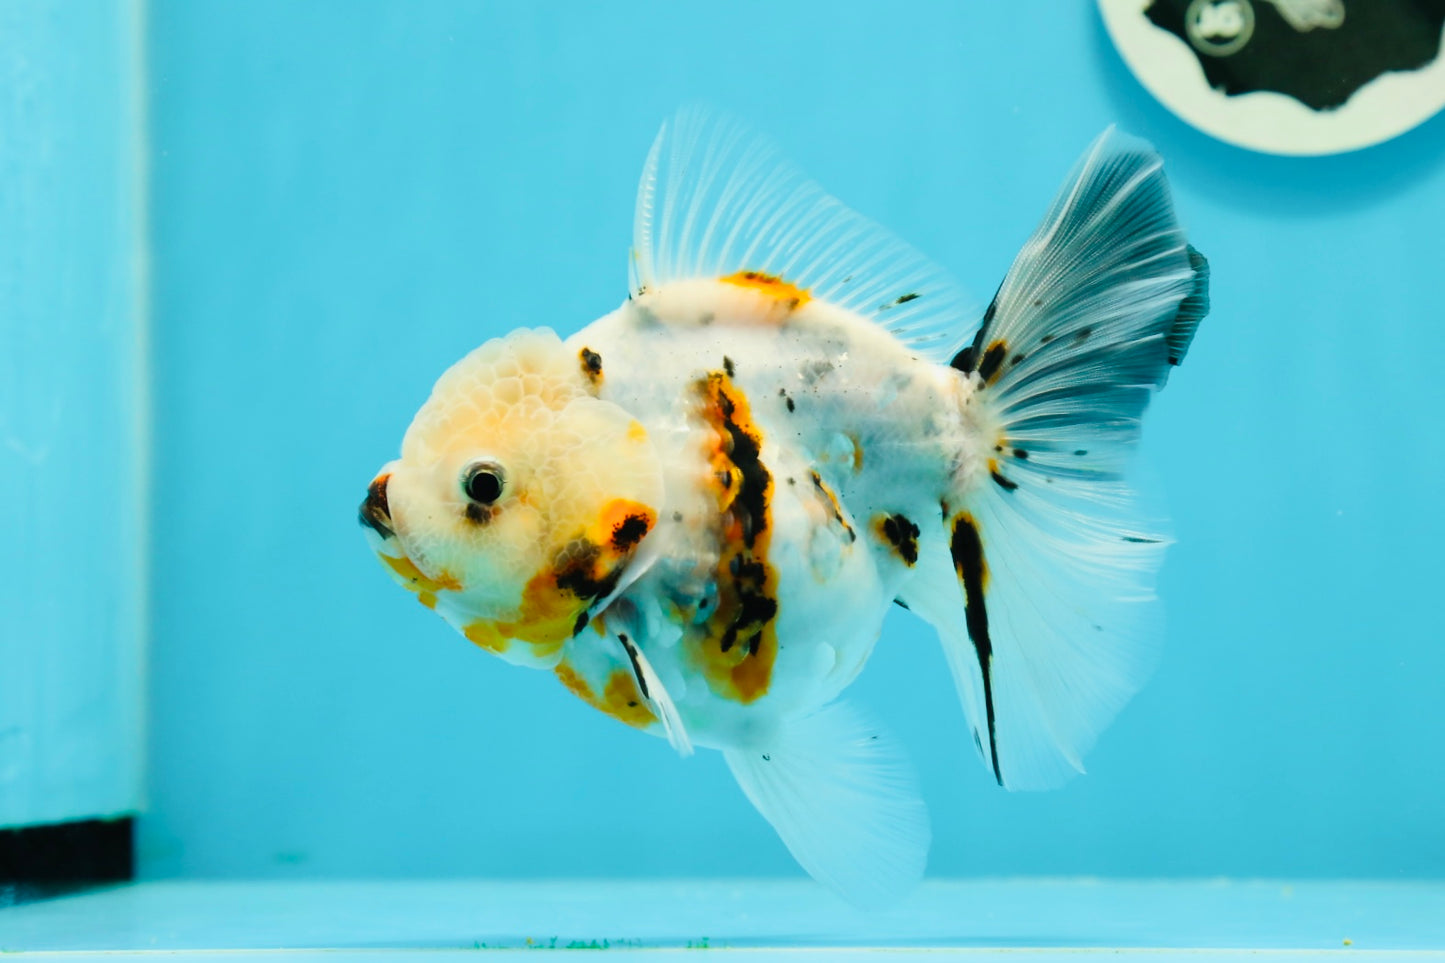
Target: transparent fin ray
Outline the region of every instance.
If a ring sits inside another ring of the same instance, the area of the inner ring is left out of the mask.
[[[848,309],[885,327],[922,357],[946,362],[959,346],[959,335],[973,316],[972,302],[945,272],[879,226],[844,206],[782,158],[772,146],[737,122],[693,107],[682,110],[664,124],[649,153],[637,195],[631,279],[633,295],[678,280],[725,277],[748,271],[778,277],[817,298]]]
[[[661,723],[669,743],[682,757],[693,755],[693,747],[681,717],[663,682],[639,646],[625,638],[618,636],[618,641],[632,662],[640,693]]]
[[[902,749],[845,703],[835,703],[810,716],[787,724],[776,744],[767,749],[729,750],[724,755],[741,788],[760,813],[770,822],[795,858],[814,878],[857,906],[877,906],[895,902],[909,891],[923,876],[931,835],[928,816],[912,769]]]

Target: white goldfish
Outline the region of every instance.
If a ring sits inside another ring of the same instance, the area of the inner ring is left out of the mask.
[[[1148,614],[1165,538],[1138,518],[1122,474],[1148,400],[1183,356],[1207,307],[1207,266],[1176,224],[1159,158],[1146,144],[1108,131],[1088,149],[978,322],[944,272],[821,190],[736,126],[684,112],[664,126],[646,162],[637,202],[630,296],[620,307],[564,340],[548,329],[520,330],[480,346],[444,373],[405,434],[400,457],[376,475],[360,513],[372,546],[395,578],[478,646],[516,664],[547,670],[595,708],[690,753],[694,745],[722,751],[741,788],[808,872],[857,904],[889,901],[922,876],[930,839],[929,819],[903,750],[839,698],[865,665],[890,605],[902,604],[937,630],[982,761],[1008,789],[1052,787],[1082,769],[1081,757],[1150,670]]]

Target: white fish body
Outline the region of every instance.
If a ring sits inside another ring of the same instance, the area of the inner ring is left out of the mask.
[[[1145,145],[1108,133],[1093,145],[1013,267],[968,345],[966,304],[941,271],[807,182],[758,143],[730,128],[685,113],[665,128],[650,156],[639,197],[631,298],[564,342],[548,331],[521,331],[480,348],[445,375],[408,433],[401,458],[379,474],[362,512],[375,548],[398,578],[478,644],[518,663],[551,669],[578,696],[626,723],[667,738],[684,754],[696,746],[723,750],[743,790],[810,873],[857,903],[887,902],[923,874],[929,838],[927,815],[902,751],[838,698],[865,665],[890,605],[904,604],[937,628],[980,754],[1002,786],[1041,789],[1082,770],[1081,755],[1149,671],[1148,609],[1164,538],[1134,517],[1121,472],[1149,397],[1181,359],[1206,308],[1207,267],[1176,226],[1157,157]]]

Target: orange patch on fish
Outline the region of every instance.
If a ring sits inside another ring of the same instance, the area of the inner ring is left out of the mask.
[[[574,634],[578,619],[586,609],[590,601],[558,586],[556,570],[548,569],[530,579],[524,588],[520,608],[514,617],[489,621],[475,621],[465,627],[462,634],[482,648],[497,653],[506,652],[512,640],[528,644],[534,657],[542,659],[555,655]]]
[[[405,587],[417,594],[419,601],[427,608],[434,609],[438,600],[438,592],[443,590],[458,591],[462,588],[459,578],[444,570],[434,578],[426,575],[408,557],[396,557],[384,554],[379,556],[398,578],[404,581]]]
[[[603,703],[603,710],[626,724],[638,728],[645,728],[657,719],[643,700],[635,679],[631,672],[620,668],[613,671],[604,690]]]
[[[574,669],[570,663],[564,660],[554,668],[554,673],[564,686],[577,697],[590,704],[595,704],[595,696],[585,679]]]
[[[463,633],[466,638],[484,650],[499,654],[506,652],[509,647],[510,641],[509,636],[502,634],[494,623],[483,621],[475,621],[464,626]]]
[[[656,513],[646,505],[625,499],[615,499],[605,504],[600,514],[599,522],[600,530],[597,542],[610,547],[614,552],[624,555],[628,554],[655,525]]]
[[[767,693],[777,654],[776,628],[778,577],[767,556],[772,526],[771,512],[772,478],[760,458],[763,436],[752,415],[748,400],[725,372],[712,372],[700,384],[704,417],[715,430],[715,442],[708,454],[710,468],[717,483],[713,489],[718,502],[720,552],[715,574],[718,600],[709,618],[688,634],[689,654],[711,689],[719,695],[747,705]]]
[[[549,565],[526,582],[517,615],[490,623],[492,633],[529,644],[534,657],[550,658],[586,624],[582,621],[591,605],[610,593],[623,566],[642,539],[656,522],[656,511],[638,502],[616,498],[606,504],[588,530],[569,540]]]
[[[775,300],[784,304],[791,312],[812,300],[809,292],[776,276],[754,271],[742,271],[719,279],[724,283],[762,292]]]
[[[554,669],[554,673],[566,688],[579,698],[596,709],[630,726],[644,729],[658,720],[643,699],[632,674],[624,669],[618,668],[612,671],[600,696],[594,691],[587,681],[570,663],[563,661]]]

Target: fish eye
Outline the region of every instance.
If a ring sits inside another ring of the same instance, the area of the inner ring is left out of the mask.
[[[475,503],[486,506],[493,504],[501,495],[504,485],[504,473],[500,465],[493,462],[477,462],[468,466],[462,475],[462,488],[467,497]]]

